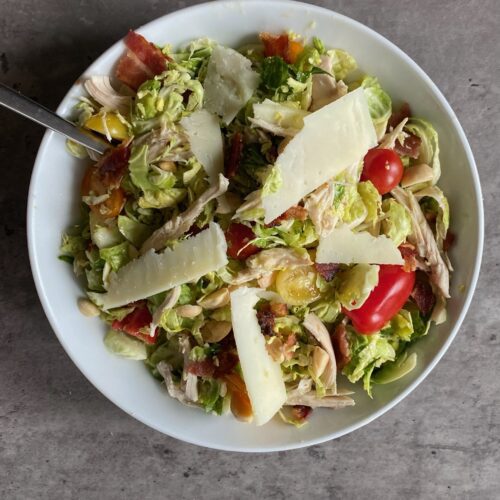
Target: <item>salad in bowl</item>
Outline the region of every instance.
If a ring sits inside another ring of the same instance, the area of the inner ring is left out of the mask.
[[[232,413],[237,419],[261,426],[278,414],[286,423],[302,426],[316,407],[339,409],[355,404],[357,389],[377,398],[377,385],[390,383],[408,374],[419,363],[411,344],[428,334],[431,324],[445,322],[451,265],[446,253],[452,241],[447,198],[437,185],[440,175],[438,134],[425,117],[413,117],[409,103],[395,104],[373,75],[365,75],[348,52],[290,33],[256,33],[256,43],[230,49],[210,39],[197,39],[183,47],[157,46],[132,30],[125,38],[126,50],[117,63],[114,77],[94,75],[84,81],[86,92],[75,107],[75,122],[109,142],[109,149],[101,158],[68,141],[68,151],[89,163],[81,183],[82,219],[62,236],[61,259],[70,262],[86,289],[78,304],[83,315],[100,317],[106,325],[105,345],[112,353],[144,363],[154,377],[165,384],[167,394],[183,403],[217,415]]]

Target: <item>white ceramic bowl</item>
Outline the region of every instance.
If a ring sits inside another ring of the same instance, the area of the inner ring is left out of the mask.
[[[29,252],[35,283],[46,314],[64,349],[89,381],[108,398],[132,416],[163,433],[191,443],[219,449],[242,451],[271,451],[291,449],[323,442],[351,432],[377,418],[404,398],[425,378],[442,356],[458,331],[469,306],[479,272],[483,241],[483,206],[478,175],[469,145],[454,113],[443,96],[426,74],[398,48],[374,31],[348,18],[325,9],[302,3],[261,0],[246,2],[216,2],[200,5],[176,12],[151,22],[137,31],[158,44],[181,44],[204,35],[232,47],[255,38],[259,31],[277,32],[287,29],[309,36],[317,35],[323,39],[326,46],[342,47],[352,53],[365,72],[376,76],[395,101],[409,100],[415,114],[431,121],[439,133],[443,173],[440,185],[449,197],[452,217],[452,230],[459,236],[451,256],[457,270],[453,275],[447,323],[433,328],[428,336],[417,343],[418,365],[411,374],[392,384],[376,387],[374,400],[369,400],[360,388],[355,395],[356,406],[338,411],[316,410],[309,425],[299,430],[275,420],[262,428],[240,423],[230,417],[217,417],[183,406],[167,396],[165,389],[151,377],[142,364],[110,355],[103,346],[104,325],[97,319],[88,319],[79,313],[76,302],[82,291],[69,266],[57,259],[61,233],[77,219],[79,205],[78,186],[86,163],[74,159],[66,152],[63,138],[51,132],[46,133],[37,156],[30,187],[27,218]],[[108,74],[123,51],[123,42],[118,42],[91,65],[84,75]],[[82,89],[74,85],[57,109],[60,114],[68,115]]]

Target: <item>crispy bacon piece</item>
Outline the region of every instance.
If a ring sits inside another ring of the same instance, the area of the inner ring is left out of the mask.
[[[388,131],[396,127],[403,119],[411,117],[411,109],[408,103],[404,102],[401,107],[398,111],[393,111],[388,121],[387,128]]]
[[[261,329],[264,335],[273,335],[275,330],[273,330],[275,323],[275,314],[271,311],[269,307],[264,307],[257,311],[257,319]]]
[[[307,218],[308,214],[307,209],[301,206],[295,205],[286,210],[285,212],[272,221],[265,226],[268,227],[272,227],[276,226],[280,224],[285,220],[296,219],[303,221]]]
[[[187,372],[192,374],[198,376],[206,378],[212,378],[216,370],[216,367],[211,359],[206,359],[199,361],[189,361],[186,368]]]
[[[268,33],[260,33],[260,39],[264,46],[264,53],[265,57],[276,56],[282,57],[289,65],[295,63],[299,55],[304,49],[302,43],[290,39],[287,34],[275,35]]]
[[[238,356],[234,350],[224,351],[224,350],[216,354],[215,368],[214,375],[215,378],[222,378],[226,375],[232,372],[236,366],[239,360]]]
[[[308,406],[302,405],[296,405],[292,407],[291,408],[291,413],[294,419],[301,422],[306,420],[310,415],[312,412],[312,408]]]
[[[155,331],[155,335],[152,337],[148,334],[143,332],[150,326],[152,320],[152,316],[145,302],[139,304],[134,310],[121,320],[114,320],[112,324],[112,329],[119,330],[143,341],[148,344],[155,344],[159,331],[158,327]]]
[[[424,316],[428,316],[432,311],[436,303],[436,299],[431,286],[427,277],[424,273],[418,272],[413,291],[410,296],[413,300],[422,314]]]
[[[403,156],[408,156],[415,159],[419,157],[420,153],[421,142],[421,138],[415,135],[410,133],[404,140],[403,144],[400,143],[399,140],[396,140],[394,150],[398,155]]]
[[[403,267],[404,271],[409,272],[415,271],[417,267],[417,253],[416,249],[413,244],[407,243],[402,243],[398,248],[405,262]]]
[[[169,58],[163,54],[161,50],[153,44],[149,42],[141,35],[133,31],[129,31],[125,38],[125,44],[128,50],[120,59],[116,70],[116,77],[124,83],[136,90],[145,81],[165,71]]]
[[[151,79],[154,75],[150,69],[144,64],[138,58],[131,50],[127,50],[125,54],[120,59],[116,68],[116,73],[115,71],[116,78],[134,90],[137,90],[146,80]]]
[[[241,162],[243,151],[244,142],[243,141],[243,135],[239,132],[235,132],[232,137],[228,155],[226,157],[224,168],[226,177],[229,179],[233,178],[236,174],[239,168]]]
[[[273,335],[274,333],[275,317],[282,317],[288,315],[288,309],[286,303],[269,303],[261,306],[257,313],[257,318],[262,331],[266,335]]]
[[[109,189],[115,189],[119,187],[123,177],[127,171],[128,167],[128,163],[130,156],[130,149],[125,146],[118,146],[120,147],[109,149],[96,165],[101,183]]]
[[[348,364],[351,358],[350,350],[349,345],[347,338],[347,330],[344,324],[339,323],[336,327],[331,337],[332,343],[334,350],[336,361],[337,366],[337,370],[340,371]]]
[[[269,306],[270,311],[276,316],[274,317],[283,317],[287,315],[288,313],[288,309],[286,304],[284,303],[270,303]]]
[[[317,272],[328,282],[332,281],[333,279],[340,269],[340,265],[335,263],[315,263],[314,266]]]
[[[131,30],[130,30],[125,38],[125,44],[139,59],[145,65],[156,75],[165,71],[167,61],[171,59],[164,55],[160,49],[152,43],[147,41],[143,36]]]

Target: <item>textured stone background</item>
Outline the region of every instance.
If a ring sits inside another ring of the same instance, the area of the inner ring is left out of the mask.
[[[347,498],[358,499],[471,498],[488,499],[499,498],[500,470],[499,296],[500,194],[499,156],[500,6],[499,0],[393,1],[324,0],[315,3],[339,11],[377,30],[407,52],[436,81],[456,112],[468,136],[479,167],[486,209],[486,240],[482,274],[473,304],[461,332],[444,358],[422,386],[389,413],[368,426],[334,442],[298,451],[264,455],[244,455],[207,450],[169,439],[134,420],[102,397],[68,359],[52,332],[39,303],[30,272],[26,246],[25,211],[30,171],[44,130],[0,108],[0,421],[0,498],[227,498]],[[145,0],[1,0],[0,5],[0,80],[53,108],[87,65],[131,27],[136,27],[163,14],[198,2]]]

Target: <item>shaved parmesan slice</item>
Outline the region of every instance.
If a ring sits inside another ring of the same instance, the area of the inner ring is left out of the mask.
[[[249,119],[254,126],[259,127],[269,131],[276,135],[283,136],[292,136],[297,134],[302,128],[304,124],[304,117],[308,115],[308,112],[293,106],[277,103],[266,98],[262,103],[254,103],[253,110],[254,117]]]
[[[226,254],[227,246],[223,231],[217,223],[211,223],[209,228],[190,238],[182,241],[173,248],[158,254],[152,249],[109,276],[107,293],[102,294],[89,292],[89,296],[94,302],[105,310],[121,306],[156,294],[182,284],[198,279],[207,273],[215,271],[226,265],[228,261]]]
[[[255,425],[262,425],[268,422],[284,404],[286,400],[286,390],[281,371],[280,364],[272,359],[266,350],[266,342],[259,325],[254,307],[261,297],[263,291],[257,288],[242,287],[231,293],[231,309],[233,330],[243,376],[253,410]]]
[[[342,226],[332,230],[327,236],[320,238],[319,244],[317,249],[316,258],[316,263],[362,264],[386,264],[403,265],[404,261],[398,249],[392,240],[384,235],[376,237],[365,231],[353,232],[346,226]]]
[[[221,116],[225,124],[229,124],[240,110],[246,104],[257,88],[260,78],[258,74],[252,70],[250,60],[232,49],[220,46],[216,46],[213,50],[208,64],[206,77],[203,84],[204,88],[204,107],[210,111]]]
[[[269,223],[322,184],[340,173],[351,165],[360,161],[369,149],[377,144],[376,134],[363,90],[359,88],[304,118],[304,126],[287,145],[281,155],[279,155],[274,168],[278,169],[283,182],[279,190],[262,198],[262,204],[265,210],[265,222]]]
[[[201,109],[182,119],[180,123],[185,130],[193,153],[203,166],[211,182],[216,180],[219,173],[223,173],[223,141],[218,118],[207,110]]]

